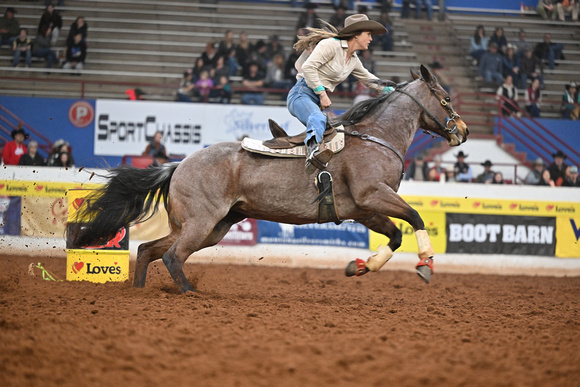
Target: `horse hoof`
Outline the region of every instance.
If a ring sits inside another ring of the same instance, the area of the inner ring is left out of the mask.
[[[429,284],[431,279],[432,273],[432,271],[430,267],[426,265],[421,266],[417,267],[417,273],[422,280],[426,283]]]
[[[356,276],[360,276],[366,274],[369,270],[366,266],[365,261],[359,258],[356,259],[356,260],[349,262],[345,270],[345,274],[347,277]]]

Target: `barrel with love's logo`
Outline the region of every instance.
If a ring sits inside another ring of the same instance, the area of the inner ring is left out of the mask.
[[[67,271],[66,278],[70,281],[80,281],[84,280],[98,283],[127,281],[129,277],[129,228],[121,228],[112,239],[100,246],[75,246],[71,237],[77,230],[86,226],[86,219],[79,218],[77,214],[89,201],[88,197],[95,191],[84,189],[73,189],[67,191],[68,201],[67,246]]]

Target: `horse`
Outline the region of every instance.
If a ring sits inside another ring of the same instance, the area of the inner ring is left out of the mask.
[[[145,287],[148,264],[161,258],[180,292],[194,291],[183,271],[184,262],[196,251],[217,244],[234,224],[246,218],[252,218],[291,224],[317,223],[318,205],[314,203],[318,193],[311,177],[305,171],[303,158],[275,158],[243,150],[240,142],[224,142],[209,146],[190,155],[180,162],[142,169],[124,165],[109,169],[107,183],[88,200],[89,205],[77,215],[87,223],[71,236],[74,246],[88,246],[105,242],[116,234],[120,228],[143,221],[163,203],[168,213],[170,232],[167,236],[141,244],[138,249],[133,282],[134,287]],[[401,244],[402,234],[390,217],[399,218],[409,223],[415,231],[419,249],[419,262],[416,269],[421,278],[428,283],[433,269],[433,249],[419,213],[406,203],[397,193],[404,171],[404,156],[419,128],[444,138],[450,146],[457,146],[466,141],[469,131],[466,124],[453,109],[449,96],[426,67],[420,65],[420,76],[411,69],[412,81],[396,85],[395,91],[357,103],[336,120],[344,125],[345,148],[333,157],[326,169],[331,175],[338,218],[353,220],[376,232],[389,237],[389,243],[366,261],[359,259],[349,263],[345,271],[347,276],[362,275],[370,271],[376,272],[386,263]]]

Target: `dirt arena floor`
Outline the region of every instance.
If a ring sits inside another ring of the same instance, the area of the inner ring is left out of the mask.
[[[165,268],[157,263],[151,266],[146,289],[133,289],[129,283],[49,282],[27,274],[27,266],[38,258],[0,256],[0,386],[406,386],[579,386],[580,374],[580,278],[529,277],[435,274],[431,285],[424,285],[413,272],[384,271],[359,278],[346,278],[341,271],[222,265],[186,265],[186,273],[198,293],[179,295]],[[52,258],[41,261],[49,270],[65,278],[65,259]]]

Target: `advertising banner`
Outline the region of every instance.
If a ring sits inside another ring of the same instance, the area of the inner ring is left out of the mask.
[[[20,235],[21,231],[21,197],[16,197],[0,196],[0,235]]]
[[[131,154],[141,154],[152,139],[156,131],[163,132],[163,142],[169,154],[179,154],[188,155],[200,149],[218,142],[235,141],[244,136],[260,139],[271,138],[267,118],[272,118],[289,133],[296,134],[305,130],[304,126],[283,107],[250,106],[214,104],[193,104],[165,102],[108,100],[97,100],[94,127],[94,155],[119,156]]]
[[[333,223],[294,225],[258,220],[258,243],[286,244],[319,245],[351,247],[354,248],[368,248],[369,244],[368,229],[362,225],[357,223],[344,223],[337,226]]]
[[[258,225],[256,219],[246,219],[233,225],[230,229],[226,235],[218,244],[222,245],[251,246],[257,244],[258,234]]]
[[[570,258],[580,258],[580,216],[575,217],[558,217],[556,221],[556,250],[555,254],[557,257]]]
[[[500,254],[535,255],[542,256],[554,256],[556,243],[556,217],[506,216],[500,216],[465,214],[446,213],[447,253]]]
[[[22,229],[21,234],[24,236],[58,238],[64,238],[67,221],[67,199],[64,197],[30,197],[26,196],[22,198]]]
[[[12,180],[0,180],[0,195],[22,196],[37,197],[64,197],[69,189],[81,188],[94,189],[99,187],[102,185],[89,183],[89,184],[82,183],[60,182],[38,181]]]

